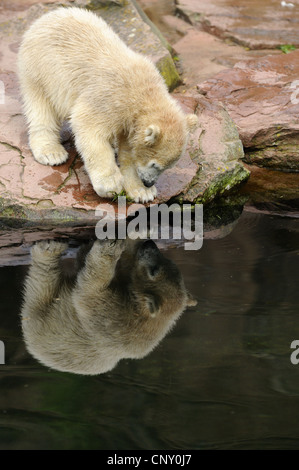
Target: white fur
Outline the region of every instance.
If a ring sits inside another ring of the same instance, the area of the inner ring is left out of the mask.
[[[145,202],[152,200],[156,194],[155,188],[145,188],[138,174],[139,166],[145,167],[149,160],[155,158],[163,170],[180,157],[187,138],[189,123],[177,104],[170,96],[162,78],[150,60],[128,48],[104,21],[93,13],[80,8],[58,8],[37,20],[25,34],[19,53],[19,75],[25,113],[29,126],[29,140],[31,149],[36,160],[44,165],[59,165],[67,160],[68,154],[60,142],[59,135],[61,125],[64,120],[69,119],[74,133],[76,146],[81,155],[95,191],[101,196],[108,197],[125,189],[130,197],[136,201]],[[116,162],[113,144],[116,140],[119,148],[119,167]]]

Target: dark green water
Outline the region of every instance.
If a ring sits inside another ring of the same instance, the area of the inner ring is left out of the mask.
[[[123,360],[109,373],[92,377],[75,375],[49,370],[30,356],[23,343],[19,315],[23,280],[28,270],[27,266],[1,267],[0,272],[1,305],[0,310],[0,339],[6,344],[6,364],[0,367],[0,449],[270,449],[299,449],[299,367],[290,362],[291,342],[299,337],[299,224],[298,213],[290,217],[258,214],[245,212],[241,217],[232,232],[222,239],[205,239],[201,250],[188,252],[181,248],[169,249],[163,253],[175,262],[181,271],[187,287],[198,300],[198,306],[186,311],[172,331],[149,356],[140,360]]]

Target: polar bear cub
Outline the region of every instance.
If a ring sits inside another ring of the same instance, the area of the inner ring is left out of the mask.
[[[162,77],[149,59],[131,50],[104,21],[93,13],[79,8],[59,8],[37,19],[25,34],[19,52],[18,62],[19,76],[24,105],[24,110],[29,126],[29,143],[35,159],[45,165],[59,165],[67,160],[68,154],[60,142],[60,128],[64,120],[69,119],[75,138],[75,144],[82,158],[94,189],[100,197],[110,197],[124,189],[129,197],[138,202],[152,201],[156,195],[155,183],[161,172],[175,164],[185,149],[188,132],[196,126],[197,118],[194,114],[185,115],[169,93]],[[118,149],[118,165],[113,146],[116,141]]]

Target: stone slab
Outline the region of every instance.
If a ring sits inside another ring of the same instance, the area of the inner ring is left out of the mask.
[[[292,170],[299,170],[299,50],[291,53],[263,57],[259,59],[237,63],[234,68],[224,70],[198,86],[198,90],[210,100],[217,100],[224,103],[237,126],[245,149],[247,162],[279,169]]]
[[[56,7],[55,2],[43,4],[18,0],[14,9],[8,7],[0,9],[0,39],[1,43],[0,66],[0,79],[4,86],[0,116],[0,216],[25,221],[39,221],[44,222],[54,220],[58,223],[74,223],[78,221],[96,221],[95,209],[98,205],[108,203],[106,199],[99,198],[93,190],[81,160],[71,140],[64,143],[69,153],[69,159],[63,166],[51,167],[41,165],[34,160],[28,145],[26,125],[22,112],[16,70],[16,60],[19,43],[23,33],[32,21],[48,10]],[[205,159],[195,137],[190,140],[191,146],[177,165],[163,174],[158,182],[158,197],[154,202],[164,202],[177,197],[186,201],[192,201],[201,194],[202,200],[210,200],[217,196],[220,186],[209,191],[210,176],[203,182],[204,173],[200,172],[201,185],[204,190],[195,193],[187,190],[196,177],[201,159]],[[158,39],[151,41],[152,33],[149,26],[143,23],[132,3],[127,0],[120,5],[115,2],[93,2],[93,6],[122,37],[126,37],[130,46],[141,52],[148,53],[151,49],[151,56],[158,66],[161,59],[159,55],[160,46],[156,46]],[[186,112],[195,112],[199,102],[191,98],[180,97],[179,100]],[[89,0],[78,0],[71,5],[87,6]],[[139,33],[143,35],[143,51],[137,39]],[[203,198],[203,191],[209,192],[209,197]],[[231,180],[231,186],[237,184]],[[239,158],[238,151],[235,159]],[[63,4],[70,5],[69,1]],[[226,187],[230,186],[226,181]]]
[[[186,187],[179,196],[180,201],[192,201],[205,204],[222,195],[229,192],[232,188],[237,187],[243,182],[247,180],[250,173],[244,166],[242,162],[244,155],[242,143],[239,137],[238,131],[233,121],[224,106],[220,103],[210,101],[203,97],[199,97],[197,101],[196,112],[199,118],[199,127],[191,136],[187,152],[193,162],[197,164],[199,168],[190,185]],[[183,94],[182,100],[186,100]],[[196,98],[192,97],[189,99],[193,100]]]
[[[285,3],[292,3],[293,7],[282,6],[282,2],[274,0],[200,0],[176,0],[177,10],[186,20],[210,33],[225,39],[230,39],[237,43],[253,49],[264,49],[275,48],[284,44],[292,44],[297,47],[299,46],[299,0],[293,0]]]

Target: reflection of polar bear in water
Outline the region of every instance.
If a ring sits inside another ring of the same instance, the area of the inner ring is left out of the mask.
[[[31,354],[46,365],[55,369],[83,374],[99,374],[112,369],[121,358],[141,358],[150,352],[166,334],[186,307],[197,304],[190,297],[185,287],[181,274],[175,265],[161,254],[153,241],[114,241],[96,241],[86,256],[84,266],[78,273],[75,283],[64,278],[60,264],[61,253],[66,249],[66,245],[58,242],[40,242],[32,248],[32,265],[25,283],[25,297],[22,312],[22,323],[25,341]]]

